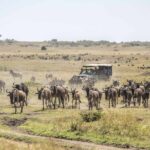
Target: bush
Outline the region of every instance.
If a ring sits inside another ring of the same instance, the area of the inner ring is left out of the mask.
[[[91,122],[96,121],[100,119],[102,115],[102,112],[101,111],[97,111],[95,112],[84,112],[80,113],[82,120],[86,122]]]
[[[41,50],[47,50],[47,49],[44,45],[43,47],[42,45]]]
[[[72,122],[70,126],[70,131],[77,131],[78,129],[78,123],[76,122]]]

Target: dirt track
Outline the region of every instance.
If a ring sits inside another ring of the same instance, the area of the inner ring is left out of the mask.
[[[50,140],[51,140],[55,143],[59,145],[61,145],[65,146],[65,145],[69,147],[74,147],[76,149],[81,148],[79,149],[86,150],[134,150],[136,149],[123,148],[119,148],[111,146],[104,145],[100,145],[92,143],[86,142],[76,141],[61,139],[54,138],[50,138]]]
[[[107,145],[101,145],[88,142],[77,141],[73,140],[62,139],[56,138],[48,137],[33,135],[26,133],[22,133],[22,131],[15,128],[14,129],[13,133],[12,131],[5,132],[0,130],[1,133],[8,133],[9,135],[12,134],[19,137],[24,137],[36,139],[41,141],[44,140],[49,140],[53,142],[55,144],[61,146],[66,147],[67,150],[71,149],[76,150],[78,149],[83,150],[136,150],[133,148],[119,148]]]

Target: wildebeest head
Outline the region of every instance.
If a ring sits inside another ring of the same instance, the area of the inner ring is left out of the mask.
[[[72,99],[73,98],[74,98],[76,91],[76,89],[72,89],[74,90],[71,89]]]
[[[55,84],[54,86],[50,86],[52,87],[50,88],[53,95],[56,95],[57,92]]]
[[[89,97],[89,93],[90,89],[88,86],[82,86],[84,87],[81,89],[86,91],[87,97]]]
[[[105,98],[107,101],[108,97],[108,93],[109,87],[105,87],[107,88],[103,89],[103,91],[105,94]]]
[[[36,94],[38,95],[38,99],[41,100],[41,97],[43,88],[40,89],[40,91],[37,87],[37,93]]]
[[[18,89],[18,90],[22,90],[21,85],[22,84],[16,84],[14,82],[12,87]]]
[[[13,90],[11,91],[6,90],[6,91],[8,94],[7,95],[10,99],[10,104],[13,104],[14,103],[13,96]]]

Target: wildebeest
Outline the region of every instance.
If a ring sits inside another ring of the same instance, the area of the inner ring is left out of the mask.
[[[67,89],[67,88],[64,87],[59,85],[53,85],[55,86],[51,86],[52,93],[55,99],[54,100],[54,110],[56,107],[56,100],[58,97],[59,104],[59,108],[61,103],[63,108],[65,107],[65,103],[66,97],[69,102],[69,93]]]
[[[143,90],[140,88],[136,88],[138,89],[135,89],[133,97],[135,103],[136,99],[138,104],[140,106],[141,105],[141,101],[143,93]]]
[[[144,88],[145,88],[143,95],[142,93],[142,98],[144,107],[148,107],[148,103],[150,90],[150,82],[146,81],[144,84]]]
[[[111,103],[112,107],[116,107],[117,97],[117,89],[113,87],[108,87],[104,89],[105,94],[105,98],[109,100],[109,107],[110,109],[110,105]]]
[[[4,81],[2,80],[0,80],[0,91],[3,92],[1,91],[5,92],[5,85],[6,85]]]
[[[92,90],[92,88],[87,86],[83,86],[83,88],[82,89],[86,91],[86,96],[88,100],[89,111],[90,110],[94,109],[93,108],[93,106],[97,107],[95,108],[98,109],[99,97],[100,99],[99,94],[99,92],[94,90]]]
[[[102,93],[104,93],[96,88],[92,87],[91,89],[94,91],[97,91],[99,95],[98,102],[98,108],[100,108],[100,104],[102,97]]]
[[[29,91],[29,90],[26,84],[22,83],[18,84],[14,84],[13,82],[13,88],[17,88],[15,89],[21,90],[26,93],[26,104],[27,106],[27,102]]]
[[[80,110],[80,106],[81,100],[80,99],[80,95],[79,90],[78,92],[75,88],[74,90],[71,90],[72,96],[72,109],[74,106],[73,104],[75,100],[75,107],[76,109],[78,104]]]
[[[18,72],[16,72],[12,70],[9,71],[9,72],[12,76],[14,79],[15,81],[15,78],[20,78],[21,81],[22,77],[22,74]]]
[[[120,85],[120,84],[119,80],[113,80],[113,86],[115,86],[115,87]]]
[[[15,115],[17,112],[17,108],[20,107],[21,109],[20,113],[24,112],[23,111],[24,105],[26,102],[26,93],[21,90],[15,89],[13,89],[13,90],[9,92],[7,90],[8,95],[6,96],[9,96],[11,104],[13,104],[15,109]]]
[[[38,99],[42,100],[40,99],[42,99],[43,107],[43,111],[45,109],[44,105],[46,105],[47,109],[48,107],[52,108],[53,104],[52,99],[52,93],[50,89],[48,87],[44,87],[44,88],[39,89],[41,90],[37,89],[37,93],[35,94],[38,94]]]
[[[124,86],[120,88],[120,93],[123,98],[123,102],[124,102],[126,107],[129,106],[130,106],[132,98],[133,97],[131,87],[129,87],[126,85],[124,85]]]

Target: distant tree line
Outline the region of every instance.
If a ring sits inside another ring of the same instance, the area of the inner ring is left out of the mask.
[[[38,46],[38,43],[42,43],[43,46],[41,46],[41,50],[46,50],[46,47],[60,47],[58,46],[62,47],[64,46],[77,47],[81,46],[83,47],[100,46],[115,46],[120,45],[124,47],[128,47],[141,46],[146,46],[150,47],[150,41],[141,42],[141,41],[122,42],[113,42],[105,40],[94,41],[90,40],[86,40],[72,41],[60,41],[56,39],[52,39],[52,40],[40,42],[26,42],[25,46],[34,46],[34,45]],[[0,42],[5,42],[9,44],[15,43],[18,42],[16,43],[21,43],[21,40],[20,42],[13,39],[6,39],[4,40],[0,40]],[[0,35],[0,39],[2,37],[1,33]]]
[[[132,46],[130,47],[137,46],[150,46],[150,42],[133,41],[129,42],[122,42],[116,43],[118,42],[112,42],[105,40],[96,41],[88,40],[72,41],[58,41],[57,39],[53,39],[50,41],[44,41],[47,42],[47,46],[53,47],[64,46],[78,47],[79,46],[89,47],[94,46],[103,46],[103,45],[107,46],[116,45],[120,44],[121,45],[124,47],[128,47]]]

